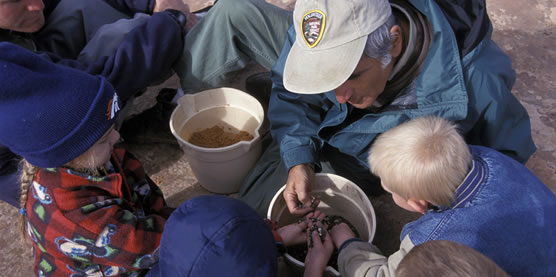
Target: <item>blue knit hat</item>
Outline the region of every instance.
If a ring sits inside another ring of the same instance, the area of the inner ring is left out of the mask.
[[[270,229],[256,212],[244,203],[230,197],[213,195],[215,196],[199,196],[187,201],[175,210],[167,221],[161,239],[159,251],[159,262],[148,272],[147,277],[219,276],[239,277],[250,276],[276,276],[278,272],[276,247],[272,233]]]
[[[114,119],[120,108],[117,94],[111,85],[102,77],[90,75],[84,72],[66,66],[55,64],[39,55],[9,43],[0,43],[0,112],[0,143],[8,147],[15,153],[22,156],[33,165],[45,168],[61,166],[85,152],[101,138],[114,123]]]

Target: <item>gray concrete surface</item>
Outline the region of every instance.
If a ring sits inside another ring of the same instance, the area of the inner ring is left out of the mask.
[[[502,49],[511,56],[517,76],[513,91],[529,112],[531,119],[533,136],[538,149],[526,165],[556,194],[556,93],[556,0],[532,0],[526,2],[499,0],[487,0],[487,8],[494,26],[493,39],[497,41]],[[168,145],[141,144],[143,145],[129,145],[130,150],[142,161],[148,173],[161,187],[170,205],[175,206],[195,196],[210,193],[201,187],[192,173],[187,161],[179,147]],[[4,202],[0,204],[0,277],[25,276],[32,276],[32,254],[29,248],[20,241],[17,226],[18,211]],[[374,242],[386,253],[392,253],[400,245],[398,236],[403,224],[417,217],[393,205],[389,196],[385,195],[371,200],[377,214],[377,232]],[[160,86],[152,88],[136,103],[137,112],[153,105],[154,93],[162,87],[178,87],[177,79],[174,77]],[[251,63],[246,69],[238,72],[227,86],[243,89],[244,79],[252,73],[261,71],[262,67]],[[291,9],[295,0],[270,0],[268,1],[282,7]],[[189,0],[193,11],[212,1],[196,0]],[[288,276],[285,270],[281,275]]]

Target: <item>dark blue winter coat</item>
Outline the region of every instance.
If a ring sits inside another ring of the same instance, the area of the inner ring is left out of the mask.
[[[155,277],[220,276],[235,277],[256,276],[264,277],[277,275],[277,250],[271,230],[257,213],[244,203],[230,197],[222,196],[200,196],[187,201],[175,210],[166,222],[159,249],[159,262],[148,272],[147,277]]]

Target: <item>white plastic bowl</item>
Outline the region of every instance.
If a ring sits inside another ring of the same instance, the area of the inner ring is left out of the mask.
[[[315,177],[315,181],[313,185],[312,194],[320,196],[321,201],[318,208],[326,214],[335,215],[340,215],[352,223],[362,239],[366,241],[372,242],[375,234],[376,226],[376,219],[374,211],[370,201],[363,191],[356,185],[347,179],[337,175],[325,173],[318,173]],[[278,222],[279,227],[296,222],[300,218],[290,214],[282,194],[286,186],[283,186],[275,195],[271,201],[267,214],[267,218]],[[285,254],[285,259],[287,264],[293,266],[294,270],[302,276],[304,267],[303,261],[299,261],[289,254]],[[324,271],[324,276],[340,276],[339,272],[329,265]]]
[[[228,194],[238,192],[243,180],[261,155],[262,147],[259,130],[264,119],[264,111],[259,101],[252,96],[242,91],[232,88],[218,88],[182,96],[178,101],[178,105],[171,115],[170,124],[171,131],[178,141],[186,156],[193,172],[201,186],[214,193]],[[217,148],[206,148],[192,144],[187,141],[193,133],[216,125],[223,127],[231,127],[237,131],[246,131],[254,137],[251,141],[241,141],[229,146]]]

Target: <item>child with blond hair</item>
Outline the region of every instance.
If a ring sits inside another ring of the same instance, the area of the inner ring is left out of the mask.
[[[237,200],[222,196],[208,196],[189,200],[177,209],[167,207],[160,190],[145,173],[139,161],[117,145],[119,134],[114,128],[114,122],[119,113],[121,105],[117,92],[104,78],[52,63],[23,48],[1,44],[0,48],[7,58],[0,60],[0,74],[4,81],[0,94],[0,143],[24,158],[24,169],[21,178],[21,228],[24,239],[29,238],[34,249],[34,271],[37,276],[146,276],[239,276],[276,276],[278,248],[307,241],[306,230],[310,223],[305,221],[273,229],[249,207]],[[326,250],[307,255],[318,267],[312,272],[322,272],[332,251],[329,246]],[[184,264],[187,257],[191,263]]]
[[[393,201],[404,209],[422,214],[421,218],[404,226],[401,235],[400,250],[388,257],[383,256],[378,248],[369,243],[357,240],[345,224],[338,225],[331,230],[332,240],[340,250],[338,264],[342,276],[394,276],[396,268],[404,256],[415,246],[431,240],[450,240],[469,246],[490,258],[511,276],[556,276],[556,265],[553,260],[556,255],[556,197],[536,176],[520,163],[494,150],[479,146],[467,145],[454,124],[442,118],[429,116],[415,119],[398,126],[380,135],[372,145],[369,157],[370,170],[380,178],[384,189],[392,194]]]

